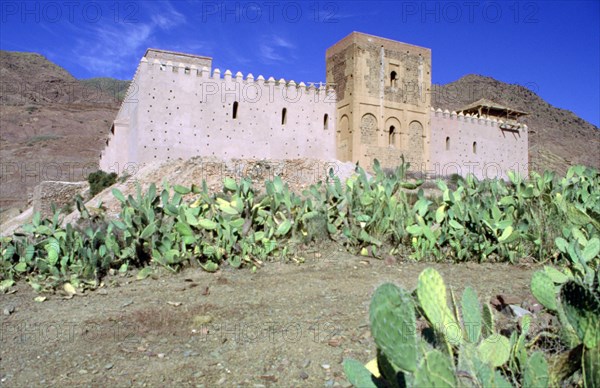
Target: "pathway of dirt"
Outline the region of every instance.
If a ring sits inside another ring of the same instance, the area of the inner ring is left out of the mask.
[[[214,274],[191,268],[174,275],[167,274],[138,281],[133,276],[105,278],[106,287],[67,300],[58,295],[50,295],[44,303],[32,301],[36,295],[27,284],[19,284],[16,293],[0,296],[0,308],[14,310],[10,315],[1,314],[0,351],[0,378],[2,386],[158,386],[170,383],[180,386],[347,386],[341,364],[344,358],[353,357],[365,362],[374,357],[374,345],[369,334],[368,308],[371,295],[378,285],[390,281],[409,289],[414,289],[419,272],[431,265],[440,271],[448,285],[460,293],[465,285],[473,285],[482,301],[500,293],[510,294],[522,300],[528,297],[528,286],[533,268],[494,264],[422,264],[402,262],[392,264],[350,255],[333,247],[323,254],[307,253],[304,264],[268,263],[256,272],[226,268]]]

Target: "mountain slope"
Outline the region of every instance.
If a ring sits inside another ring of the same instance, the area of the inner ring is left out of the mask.
[[[504,83],[485,76],[471,74],[465,76],[454,82],[443,85],[433,85],[432,106],[436,108],[455,110],[481,98],[486,98],[501,104],[529,113],[521,121],[529,126],[529,147],[530,163],[537,171],[550,170],[555,171],[560,174],[564,173],[570,165],[583,164],[600,169],[600,132],[599,128],[580,118],[572,112],[552,106],[532,91],[522,86]]]
[[[83,84],[65,70],[38,54],[0,51],[0,75],[2,83],[0,90],[0,186],[0,210],[25,207],[33,187],[43,180],[59,180],[76,181],[85,180],[88,174],[98,168],[98,158],[107,138],[110,127],[119,106],[118,101],[106,93]]]
[[[109,95],[119,101],[123,101],[128,88],[130,84],[130,81],[113,79],[115,78],[97,77],[99,78],[93,78],[81,80],[80,81],[83,85],[89,88],[93,88],[101,91]]]

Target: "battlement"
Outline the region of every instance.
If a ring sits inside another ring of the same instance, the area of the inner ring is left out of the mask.
[[[159,49],[149,48],[144,55],[145,60],[155,60],[164,61],[179,62],[183,62],[200,67],[206,67],[210,68],[212,65],[212,58],[210,57],[202,56]]]
[[[507,179],[508,171],[514,171],[524,176],[528,175],[528,127],[522,123],[518,126],[507,125],[504,120],[484,115],[451,111],[444,109],[431,107],[430,112],[431,131],[429,136],[428,145],[429,152],[428,169],[436,175],[448,176],[456,173],[463,176],[473,173],[478,179],[493,178],[500,178]]]
[[[205,80],[232,82],[236,82],[246,84],[251,84],[271,86],[285,87],[290,91],[294,91],[293,95],[299,92],[308,94],[312,92],[320,94],[328,94],[332,98],[331,93],[335,94],[334,85],[321,82],[303,82],[297,83],[293,80],[286,81],[285,79],[281,78],[277,80],[273,77],[265,78],[262,74],[255,78],[253,74],[249,73],[244,77],[243,73],[238,71],[234,76],[232,71],[227,69],[223,74],[219,68],[212,69],[212,74],[210,68],[206,66],[200,67],[192,63],[166,61],[156,58],[152,60],[142,57],[139,68],[145,65],[148,71],[157,72],[162,72],[165,74],[171,74],[173,73],[191,77],[196,77]]]
[[[465,114],[462,112],[450,111],[447,109],[443,110],[440,108],[431,107],[430,110],[435,117],[439,117],[449,119],[465,122],[475,123],[481,125],[493,127],[499,127],[503,129],[509,129],[503,127],[510,122],[513,130],[520,130],[527,131],[529,127],[525,124],[517,123],[510,119],[506,120],[500,119],[495,116],[482,115],[469,113]]]

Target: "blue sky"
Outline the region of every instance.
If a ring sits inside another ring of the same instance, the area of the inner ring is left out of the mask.
[[[434,83],[448,83],[470,73],[485,75],[506,82],[528,86],[551,104],[574,112],[599,127],[600,122],[600,1],[379,1],[203,1],[0,1],[0,48],[4,50],[38,52],[65,68],[77,78],[104,76],[130,80],[139,61],[148,46],[214,57],[212,66],[233,71],[306,82],[325,81],[325,50],[352,31],[359,31],[425,47],[432,49],[432,75]]]

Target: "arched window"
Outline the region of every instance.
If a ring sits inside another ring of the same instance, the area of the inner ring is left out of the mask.
[[[448,137],[446,137],[445,144],[446,150],[449,150],[450,148],[450,138]]]
[[[473,142],[472,148],[473,154],[476,154],[477,152],[477,142]]]
[[[324,130],[328,130],[328,114],[325,114],[324,117]]]
[[[238,104],[239,105],[237,101],[236,100],[233,104],[233,108],[232,117],[233,119],[237,119],[238,108]]]
[[[393,70],[390,74],[390,85],[393,87],[395,87],[397,83],[397,73],[394,71]]]
[[[388,141],[390,146],[395,146],[396,129],[393,125],[389,127],[389,136]]]
[[[282,117],[281,124],[284,125],[286,124],[287,116],[287,110],[288,109],[284,108],[282,110]]]

